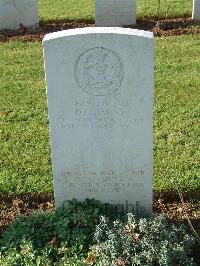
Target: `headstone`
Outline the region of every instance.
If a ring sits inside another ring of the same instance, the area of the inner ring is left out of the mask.
[[[95,0],[95,20],[96,26],[101,27],[114,27],[132,25],[136,24],[136,0]]]
[[[37,27],[39,23],[38,18],[37,4],[37,0],[0,0],[0,29],[19,29],[21,25],[27,27]]]
[[[199,21],[200,19],[200,0],[193,0],[193,11],[192,18],[195,20]]]
[[[153,117],[153,73],[154,65],[153,61],[154,39],[152,33],[143,31],[119,28],[83,28],[47,34],[43,40],[47,89],[51,144],[56,207],[60,207],[67,200],[74,199],[81,200],[92,198],[110,203],[123,205],[126,209],[130,208],[134,209],[139,205],[151,212],[152,204],[152,139]]]

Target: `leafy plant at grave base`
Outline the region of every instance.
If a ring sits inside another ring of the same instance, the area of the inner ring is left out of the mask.
[[[42,265],[57,265],[62,266],[66,265],[73,266],[82,266],[86,265],[85,259],[79,251],[77,252],[77,247],[67,248],[64,244],[60,247],[46,246],[42,249],[34,249],[34,248],[30,241],[24,242],[21,244],[20,249],[15,247],[11,247],[11,248],[0,251],[0,265],[5,266],[20,265],[18,266],[25,265],[29,266]],[[52,258],[52,254],[56,253],[58,257]]]
[[[128,214],[128,220],[124,223],[118,220],[117,220],[112,223],[102,216],[100,224],[96,227],[95,237],[97,244],[92,248],[93,260],[97,266],[111,266],[144,265],[142,266],[159,265],[163,266],[168,265],[172,266],[181,265],[189,266],[191,265],[195,265],[192,258],[188,257],[188,254],[194,242],[194,238],[190,235],[186,233],[186,228],[182,225],[176,226],[168,221],[163,215],[157,215],[147,218],[136,219],[133,214]]]
[[[143,218],[136,217],[129,213],[127,217],[123,217],[114,212],[113,206],[107,204],[103,204],[98,201],[92,200],[87,200],[83,202],[79,202],[73,200],[54,213],[37,213],[33,214],[28,217],[21,216],[7,229],[3,236],[0,247],[0,265],[6,266],[23,265],[31,266],[33,265],[84,266],[88,265],[101,266],[154,265],[168,265],[172,266],[179,265],[194,265],[193,260],[187,256],[194,241],[193,237],[187,234],[183,225],[175,225],[170,222],[163,216],[159,215]]]
[[[112,213],[110,210],[111,205],[107,204],[103,204],[98,201],[86,199],[84,202],[79,202],[75,200],[69,201],[64,204],[63,208],[57,209],[55,213],[43,212],[37,212],[27,217],[22,215],[13,222],[5,232],[1,241],[4,247],[8,247],[13,245],[18,249],[23,242],[24,241],[30,241],[34,249],[41,249],[48,243],[55,244],[59,247],[62,242],[66,242],[69,246],[77,245],[75,246],[82,246],[86,253],[89,246],[92,242],[96,224],[98,224],[101,214],[111,218],[116,215],[114,211]]]

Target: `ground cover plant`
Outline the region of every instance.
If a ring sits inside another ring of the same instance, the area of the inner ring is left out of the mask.
[[[183,225],[177,225],[173,224],[162,215],[155,215],[141,218],[134,216],[134,214],[123,215],[113,211],[113,206],[93,200],[87,200],[84,202],[78,202],[75,199],[54,213],[36,213],[28,217],[24,216],[20,217],[8,227],[3,236],[0,243],[0,264],[4,266],[9,265],[91,265],[103,266],[154,265],[169,265],[173,266],[178,265],[195,265],[192,258],[189,256],[191,247],[195,243],[192,235],[187,233]]]
[[[55,1],[47,0],[39,0],[38,4],[39,10],[39,16],[42,21],[57,20],[87,20],[94,19],[94,0],[67,0],[69,1],[61,0],[53,0]],[[137,19],[146,18],[150,18],[159,16],[162,17],[175,17],[191,16],[192,12],[192,0],[150,0],[152,1],[146,0],[137,0]]]
[[[43,65],[42,48],[41,42],[26,42],[16,41],[8,43],[0,43],[1,98],[0,106],[1,114],[1,141],[0,158],[1,162],[0,183],[0,194],[5,195],[16,195],[33,192],[53,192],[52,180],[49,136],[46,98]],[[176,192],[176,185],[186,191],[193,193],[198,193],[200,189],[199,170],[199,140],[200,130],[198,124],[200,111],[198,91],[200,65],[198,53],[200,35],[182,35],[177,37],[156,38],[155,63],[155,92],[154,115],[154,191],[159,192],[163,191]]]

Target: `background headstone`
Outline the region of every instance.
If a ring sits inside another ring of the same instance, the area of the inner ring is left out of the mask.
[[[22,25],[28,27],[37,27],[39,24],[38,17],[37,0],[0,0],[0,29],[19,29],[21,24]]]
[[[200,20],[200,0],[193,0],[193,11],[192,18],[195,20]]]
[[[111,26],[112,27],[121,26],[132,25],[136,24],[136,0],[95,0],[95,20],[96,26],[101,27],[107,27]]]
[[[118,28],[85,28],[58,32],[46,35],[44,39],[44,51],[51,143],[56,207],[61,206],[64,201],[72,199],[83,200],[88,197],[115,204],[121,204],[126,208],[134,208],[138,204],[151,212],[152,204],[152,139],[153,117],[153,71],[154,67],[153,58],[154,41],[152,33],[143,31]]]

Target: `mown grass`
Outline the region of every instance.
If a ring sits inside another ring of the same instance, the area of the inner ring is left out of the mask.
[[[156,43],[155,72],[155,107],[154,112],[155,116],[154,131],[154,178],[155,190],[167,189],[174,190],[178,186],[183,188],[188,191],[200,191],[200,152],[199,148],[200,144],[200,129],[199,125],[200,119],[200,96],[199,92],[200,76],[200,65],[199,50],[200,36],[183,36],[157,39]]]
[[[0,191],[4,193],[6,192],[13,193],[20,193],[28,191],[48,191],[52,189],[52,185],[50,159],[50,154],[47,112],[45,93],[45,89],[42,54],[41,44],[36,42],[32,43],[14,42],[6,44],[0,43],[0,58],[1,63],[0,67],[1,77],[1,112],[6,111],[11,112],[7,115],[1,114],[1,141],[0,158],[2,167],[0,176]]]
[[[44,21],[57,20],[87,20],[94,19],[94,0],[53,0],[55,1],[49,0],[39,0],[38,4],[40,20]],[[160,17],[172,17],[187,16],[191,16],[192,12],[192,0],[160,0]],[[157,17],[158,13],[159,1],[157,0],[137,0],[137,19],[146,18]]]
[[[0,43],[0,73],[1,94],[0,109],[1,129],[0,144],[0,160],[1,165],[0,178],[0,193],[7,194],[18,194],[30,192],[49,192],[53,191],[51,167],[48,122],[43,65],[42,50],[41,42],[19,42]],[[200,191],[199,144],[200,129],[198,123],[200,115],[199,78],[200,69],[199,50],[200,36],[182,36],[176,37],[156,38],[155,69],[155,108],[154,137],[154,191],[164,190],[172,192],[176,190],[176,185],[187,191],[191,192]]]

